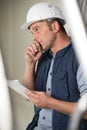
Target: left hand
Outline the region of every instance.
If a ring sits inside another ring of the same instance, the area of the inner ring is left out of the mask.
[[[52,97],[47,94],[48,93],[35,91],[30,91],[26,90],[25,93],[34,104],[36,106],[40,108],[49,108],[49,104]]]

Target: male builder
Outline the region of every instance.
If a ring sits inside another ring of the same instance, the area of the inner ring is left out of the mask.
[[[21,27],[24,29],[29,29],[32,34],[33,43],[29,45],[25,51],[25,56],[26,60],[25,69],[23,80],[23,85],[33,91],[26,91],[26,93],[35,106],[35,115],[32,122],[31,123],[27,128],[27,130],[67,130],[68,120],[70,115],[74,109],[77,101],[83,95],[87,92],[87,83],[85,80],[78,62],[74,51],[73,48],[71,39],[68,36],[66,32],[64,27],[65,21],[63,16],[60,10],[54,5],[49,3],[43,2],[42,3],[38,3],[32,6],[29,10],[27,14],[27,22]],[[86,130],[87,128],[87,115],[86,111],[83,117],[81,128],[81,130]],[[36,64],[37,62],[37,66],[36,68]]]

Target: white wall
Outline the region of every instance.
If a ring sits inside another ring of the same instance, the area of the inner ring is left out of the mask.
[[[5,67],[7,78],[12,79],[18,79],[21,83],[22,79],[24,70],[25,59],[24,58],[24,53],[25,47],[27,47],[32,40],[30,36],[31,36],[29,32],[26,32],[20,29],[20,27],[25,21],[27,11],[30,6],[35,3],[40,2],[43,0],[0,0],[0,46],[2,50],[3,58],[4,59]],[[12,90],[8,91],[10,92],[12,106],[14,121],[14,130],[25,130],[25,128],[28,122],[30,122],[31,119],[33,114],[33,107],[31,103],[24,100],[23,97],[22,97]],[[53,3],[57,5],[62,9],[61,0],[44,0],[44,1],[48,1]]]

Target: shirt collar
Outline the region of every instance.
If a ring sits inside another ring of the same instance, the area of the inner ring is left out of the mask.
[[[71,46],[71,43],[69,44],[62,49],[57,52],[55,57],[58,58],[64,55],[68,50]]]

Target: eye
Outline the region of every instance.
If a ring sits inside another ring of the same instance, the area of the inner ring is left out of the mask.
[[[40,30],[40,28],[39,27],[35,27],[34,30],[35,32],[39,32]]]
[[[31,34],[38,33],[40,32],[41,28],[38,26],[36,26],[30,29]]]

